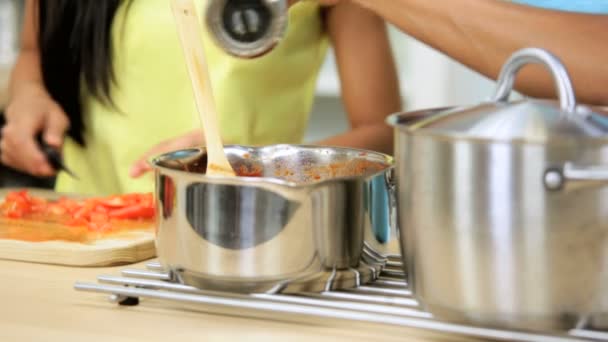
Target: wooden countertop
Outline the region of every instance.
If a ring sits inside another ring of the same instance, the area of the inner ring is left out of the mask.
[[[249,342],[262,341],[419,341],[471,341],[471,339],[437,334],[420,330],[379,326],[374,329],[326,325],[320,326],[207,314],[200,311],[189,310],[176,304],[149,299],[135,307],[121,307],[107,302],[107,295],[81,292],[72,289],[75,281],[95,282],[96,276],[103,274],[117,275],[125,266],[109,268],[78,268],[5,261],[0,261],[0,341],[56,340],[61,341],[159,341],[166,342],[168,337],[179,341],[216,341],[245,340]],[[143,268],[144,263],[127,266],[135,268]]]

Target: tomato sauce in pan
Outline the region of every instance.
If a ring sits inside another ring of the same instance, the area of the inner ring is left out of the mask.
[[[273,165],[274,171],[270,172],[271,177],[301,183],[313,182],[326,179],[342,177],[356,177],[386,169],[388,166],[382,163],[371,161],[365,159],[367,152],[360,152],[360,157],[341,162],[336,162],[325,165],[303,165],[297,170],[292,164],[290,167],[278,165]],[[268,176],[264,171],[263,166],[251,162],[247,162],[237,166],[234,170],[237,176],[244,177],[261,177]],[[204,174],[206,171],[206,156],[202,155],[201,157],[186,164],[180,164],[179,169],[184,171]],[[248,153],[243,156],[244,160],[252,157]]]

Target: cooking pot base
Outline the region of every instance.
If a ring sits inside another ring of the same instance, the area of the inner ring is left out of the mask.
[[[221,279],[215,276],[211,276],[197,273],[178,268],[171,271],[170,276],[172,280],[186,285],[193,286],[203,290],[244,293],[299,293],[303,292],[314,293],[344,289],[353,288],[360,286],[375,280],[380,272],[380,267],[375,265],[371,266],[361,261],[357,268],[352,268],[339,270],[335,269],[330,269],[288,280],[274,280],[252,281],[229,279],[231,280]]]
[[[530,315],[522,316],[481,313],[477,313],[472,310],[465,312],[431,304],[422,304],[425,310],[432,314],[435,318],[450,322],[462,324],[470,324],[480,326],[503,329],[511,329],[527,331],[541,331],[545,332],[550,331],[565,331],[576,328],[583,319],[575,314],[564,313],[550,316],[546,315],[542,316],[534,316]],[[424,303],[423,299],[417,298],[422,303]]]

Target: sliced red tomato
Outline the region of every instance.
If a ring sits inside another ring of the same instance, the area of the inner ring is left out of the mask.
[[[48,202],[46,199],[38,197],[29,197],[27,198],[30,203],[37,206],[46,206]]]
[[[0,206],[0,215],[12,218],[21,218],[32,213],[48,215],[64,222],[65,217],[70,219],[64,223],[71,226],[85,226],[94,231],[106,231],[112,227],[111,219],[119,219],[132,220],[153,218],[155,213],[153,193],[135,193],[111,196],[103,198],[92,198],[82,201],[77,201],[63,197],[56,201],[49,202],[43,198],[30,196],[26,190],[9,192]]]
[[[93,222],[107,222],[109,218],[108,214],[99,212],[91,212],[90,215],[90,221]]]
[[[154,213],[154,208],[148,207],[141,205],[135,205],[123,208],[112,210],[109,214],[110,217],[120,219],[129,219],[146,218],[150,218],[154,217],[155,211]]]
[[[36,213],[43,213],[47,211],[47,205],[45,204],[32,204],[31,203],[29,212]]]
[[[75,201],[71,199],[65,198],[60,198],[57,202],[57,204],[64,208],[69,212],[72,213],[79,209],[81,205],[79,204]]]
[[[122,198],[128,206],[136,204],[139,202],[140,194],[136,193],[132,193],[130,194],[125,194],[121,196]]]
[[[20,205],[28,205],[29,203],[29,202],[26,198],[22,197],[16,197],[14,198],[6,201],[9,203],[16,203]]]
[[[154,198],[152,194],[151,193],[149,194],[143,194],[140,198],[140,204],[141,204],[147,207],[154,207]]]
[[[86,209],[83,207],[76,211],[72,214],[72,218],[76,220],[81,219],[87,220],[86,219],[86,217],[88,213]]]
[[[109,222],[91,222],[87,224],[87,226],[90,231],[99,232],[105,232],[111,230],[112,226]]]
[[[27,190],[23,190],[19,191],[10,192],[6,195],[6,199],[7,201],[11,201],[22,200],[27,201],[28,198],[28,194]]]
[[[94,208],[94,212],[107,214],[108,213],[110,209],[109,209],[105,206],[101,204],[99,204]]]
[[[17,208],[15,209],[13,209],[7,212],[7,217],[17,219],[23,217],[23,215],[26,213],[22,210]]]
[[[25,214],[31,211],[31,205],[21,197],[15,197],[12,201],[8,202],[5,209],[5,215],[11,218],[21,218]]]
[[[50,213],[54,215],[63,215],[67,213],[67,209],[65,207],[58,204],[52,204],[48,206],[47,211]]]
[[[123,207],[128,204],[127,203],[124,198],[123,198],[119,196],[112,196],[98,201],[102,204],[108,207]]]

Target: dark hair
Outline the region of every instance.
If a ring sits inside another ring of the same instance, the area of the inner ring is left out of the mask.
[[[113,105],[110,92],[111,86],[115,81],[112,59],[111,33],[113,20],[118,9],[123,0],[38,0],[38,14],[39,22],[38,41],[40,52],[42,73],[45,86],[52,98],[60,104],[68,116],[71,124],[68,134],[77,142],[84,146],[81,94],[81,80],[86,91],[106,105]]]

